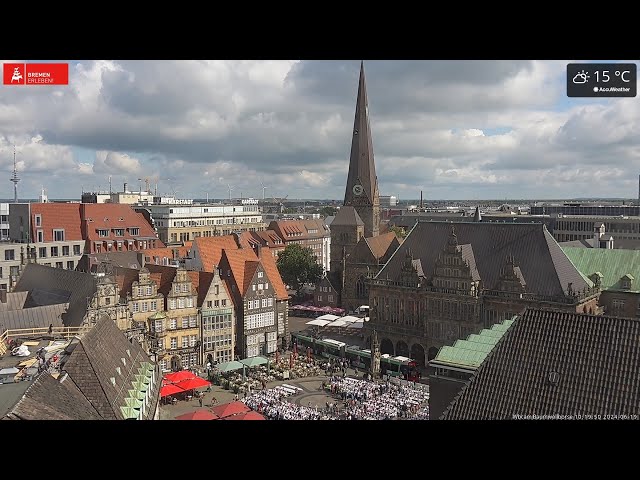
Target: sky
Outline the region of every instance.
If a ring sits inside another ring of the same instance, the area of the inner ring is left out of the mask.
[[[114,191],[122,189],[124,181],[135,191],[143,178],[161,193],[187,198],[222,198],[235,197],[278,197],[343,200],[345,190],[353,126],[360,60],[320,61],[163,61],[59,60],[69,64],[69,85],[56,86],[0,86],[0,185],[0,198],[12,198],[13,147],[15,143],[20,198],[36,198],[43,186],[51,198],[80,198],[81,191],[108,190],[110,175]],[[640,166],[640,97],[601,99],[567,98],[566,89],[566,61],[501,60],[445,61],[368,60],[364,62],[376,169],[381,195],[395,195],[402,199],[442,199],[552,199],[594,197],[637,198]]]

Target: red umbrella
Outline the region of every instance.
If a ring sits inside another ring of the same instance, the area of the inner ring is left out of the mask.
[[[161,398],[178,393],[184,393],[184,389],[174,384],[167,384],[169,385],[162,386],[160,392],[160,394]]]
[[[221,418],[227,417],[233,415],[250,411],[250,409],[243,403],[239,401],[235,401],[230,403],[219,405],[210,409]]]
[[[195,377],[193,378],[181,381],[178,383],[176,385],[184,390],[192,390],[197,388],[204,387],[211,385],[210,382],[199,377]]]
[[[221,420],[267,420],[264,416],[259,413],[254,411],[250,411],[250,412],[238,414],[230,416],[220,419]]]
[[[181,415],[175,418],[175,420],[214,420],[220,418],[216,414],[211,411],[207,409],[201,409]]]
[[[180,381],[191,379],[197,377],[193,373],[187,370],[182,370],[182,371],[171,373],[164,376],[164,377],[168,382],[175,383],[182,382]]]

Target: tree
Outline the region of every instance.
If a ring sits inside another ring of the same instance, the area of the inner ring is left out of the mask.
[[[319,213],[325,217],[335,215],[337,211],[337,208],[329,206],[326,206],[322,208],[317,212]]]
[[[292,287],[298,293],[300,286],[306,283],[316,283],[322,276],[323,271],[322,266],[317,263],[316,258],[311,249],[297,244],[290,244],[278,255],[277,264],[281,276],[284,282]]]
[[[397,226],[393,226],[389,228],[390,231],[395,233],[397,237],[401,239],[405,237],[407,235],[406,231],[402,228]]]

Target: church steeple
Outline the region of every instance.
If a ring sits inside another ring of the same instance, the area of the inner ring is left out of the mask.
[[[349,169],[345,194],[344,205],[354,207],[365,224],[365,237],[377,236],[379,232],[379,195],[369,118],[364,66],[362,61],[361,65],[351,150]]]

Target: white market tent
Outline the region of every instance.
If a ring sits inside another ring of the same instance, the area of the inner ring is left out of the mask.
[[[359,329],[363,328],[364,324],[364,322],[355,322],[348,324],[346,328],[351,329]]]
[[[361,318],[359,317],[347,315],[340,318],[340,320],[341,320],[347,323],[351,323],[359,320]]]
[[[332,323],[332,322],[327,320],[323,320],[319,318],[318,318],[305,323],[308,325],[323,327],[327,325]]]
[[[344,318],[339,318],[335,320],[327,325],[327,327],[342,327],[348,325],[350,322],[345,321]]]
[[[341,317],[331,314],[325,314],[321,316],[316,318],[316,320],[324,320],[333,321]]]

